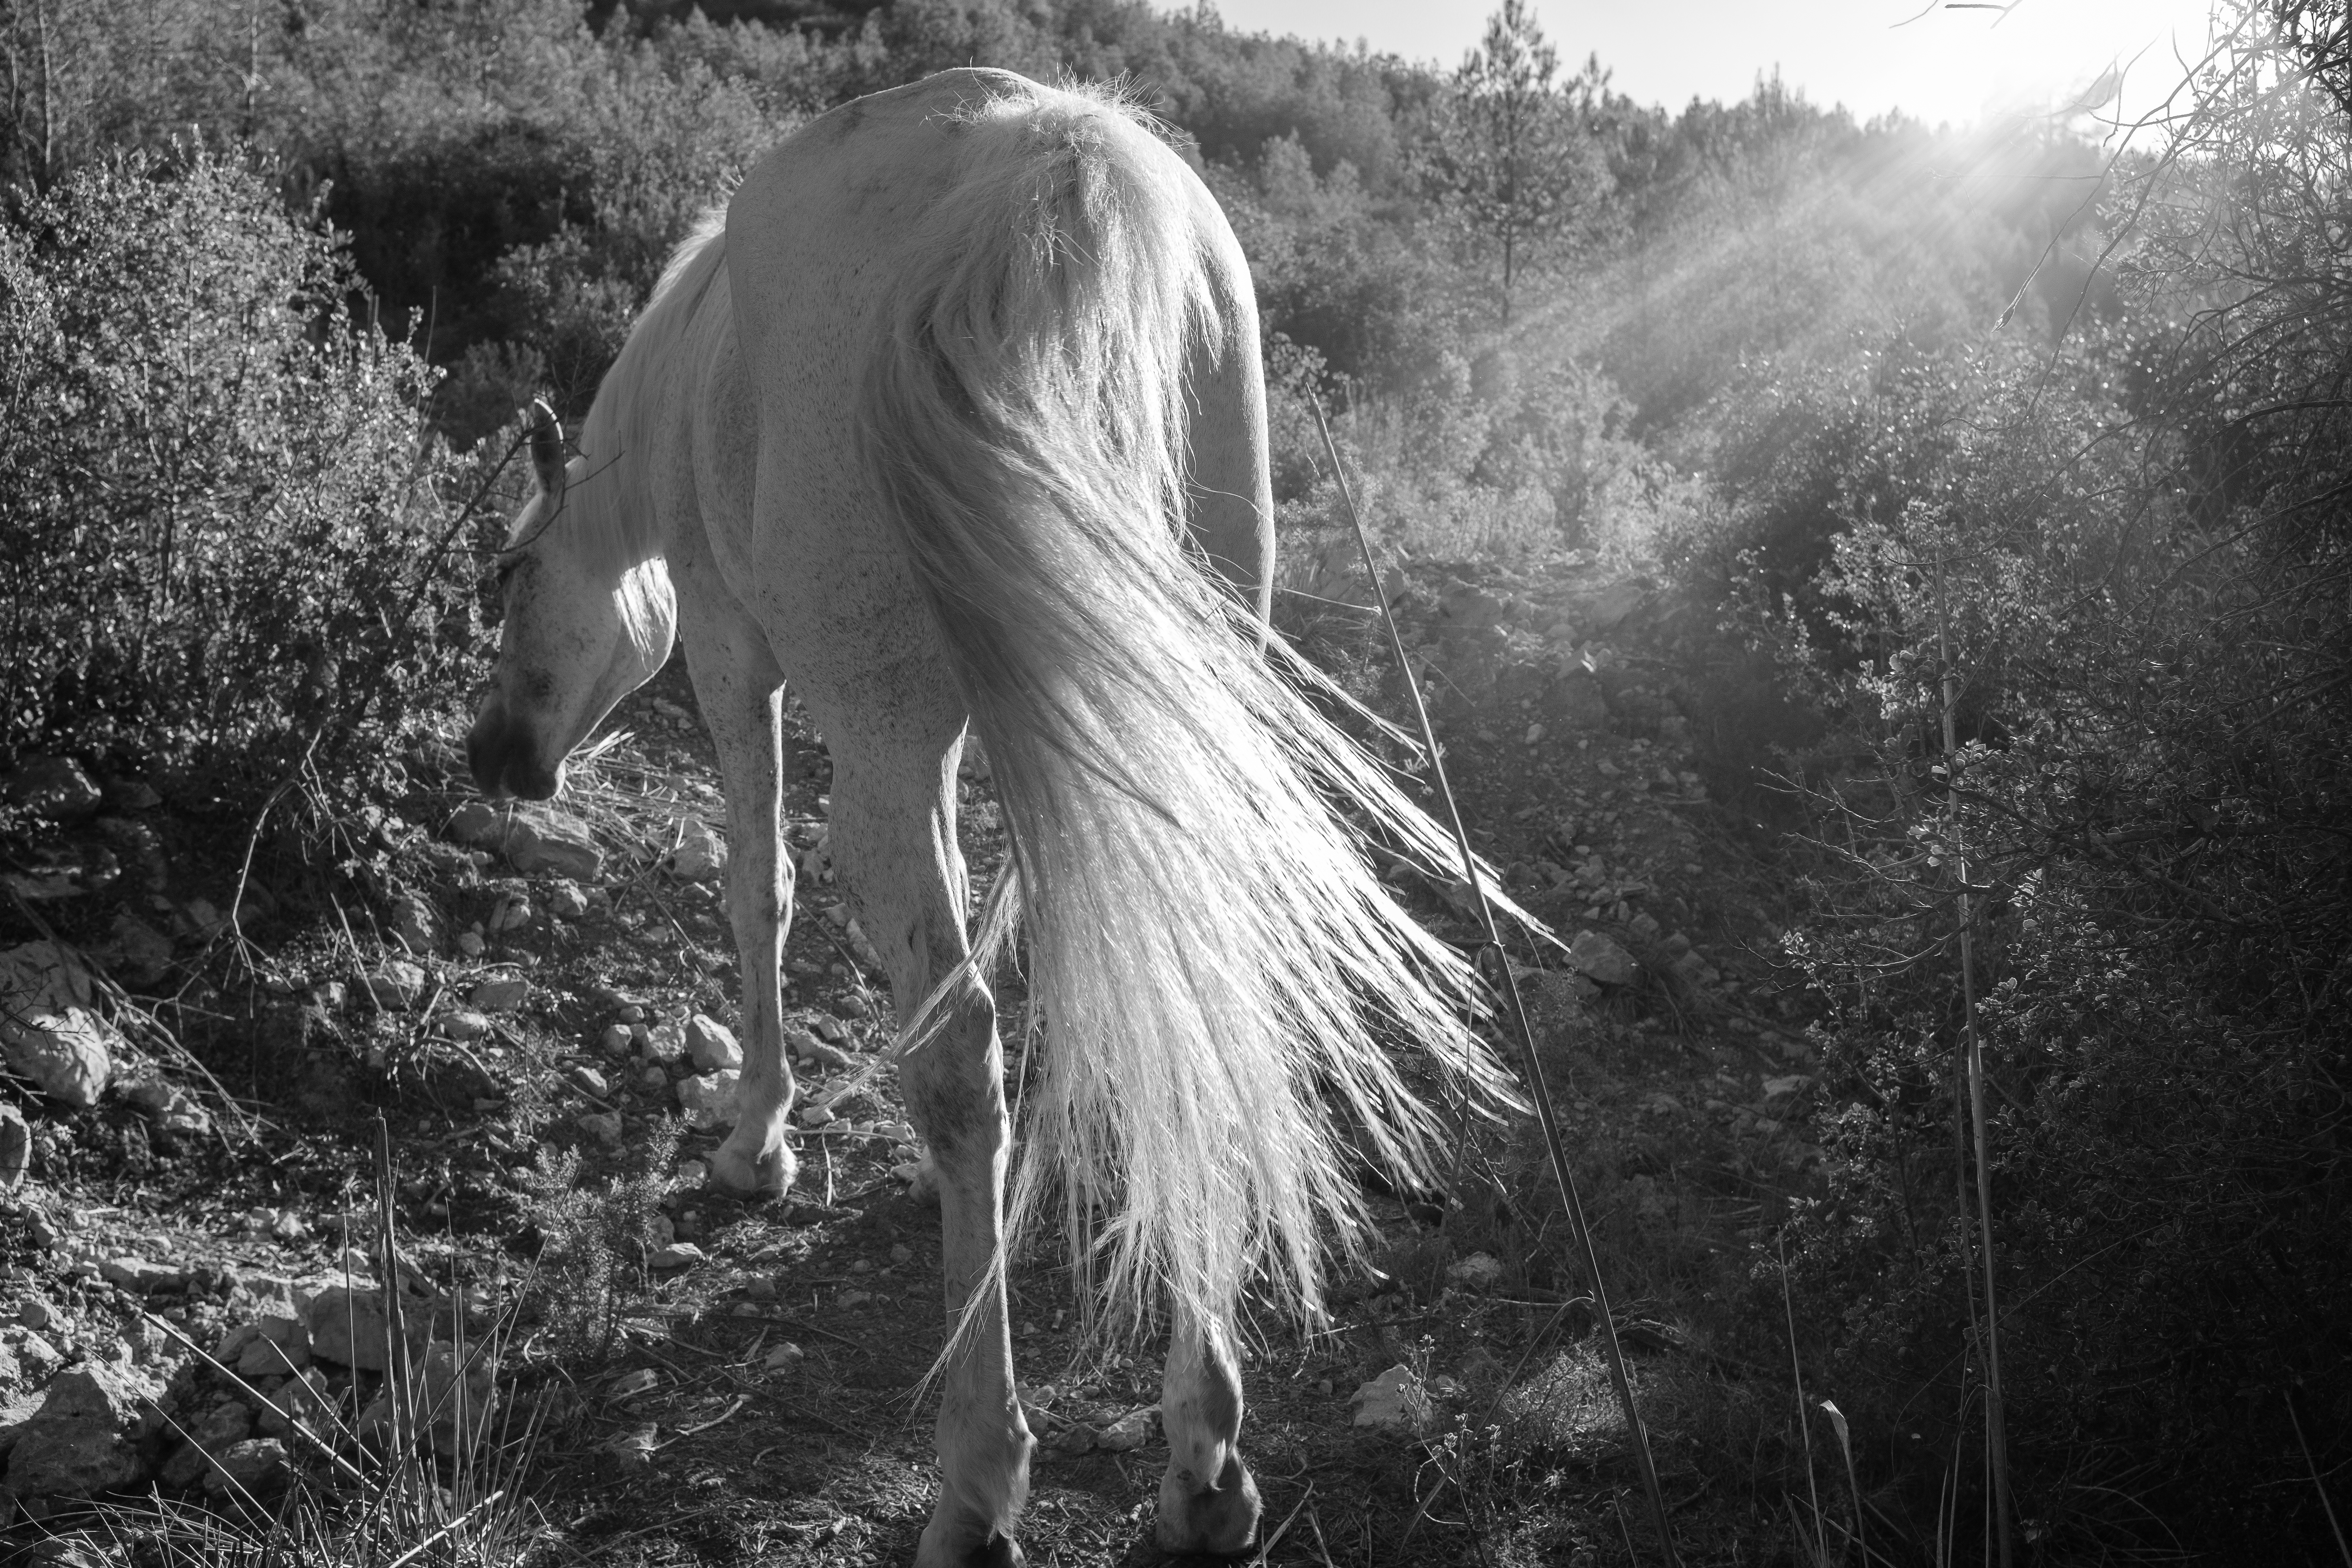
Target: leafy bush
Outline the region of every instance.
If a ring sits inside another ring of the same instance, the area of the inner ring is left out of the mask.
[[[2344,699],[2327,687],[2329,638],[2308,617],[2332,558],[2197,486],[2172,419],[2135,421],[2101,389],[2131,384],[2105,341],[2048,365],[1983,358],[1910,379],[1905,395],[1812,450],[1832,518],[1808,615],[1784,603],[1780,635],[1869,771],[1815,798],[1822,827],[1813,918],[1793,946],[1833,1013],[1822,1037],[1834,1096],[1829,1202],[1800,1222],[1803,1287],[1832,1335],[1840,1395],[1864,1429],[1958,1432],[1984,1374],[1969,1264],[1973,1206],[1955,1055],[1966,1019],[1956,911],[1966,871],[1978,1012],[1989,1077],[1992,1266],[2002,1303],[2010,1443],[2021,1517],[2061,1554],[2292,1531],[2309,1500],[2264,1490],[2304,1464],[2285,1399],[2333,1431],[2352,1406],[2352,1381],[2332,1346],[2352,1332],[2352,1268],[2325,1239],[2352,1190],[2337,1129],[2352,1013],[2336,980],[2352,931]],[[1895,1476],[1932,1500],[1938,1478],[1898,1455]]]
[[[0,234],[0,641],[16,700],[0,718],[0,754],[68,750],[108,767],[184,775],[201,791],[244,795],[311,752],[332,781],[399,735],[418,701],[437,706],[468,668],[471,574],[445,552],[464,468],[426,432],[418,414],[431,374],[415,354],[348,315],[352,274],[325,231],[289,215],[268,179],[233,157],[199,152],[119,156],[84,169]]]

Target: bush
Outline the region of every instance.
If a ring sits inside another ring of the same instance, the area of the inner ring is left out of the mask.
[[[351,318],[352,273],[326,231],[289,216],[268,178],[233,157],[198,152],[118,156],[83,170],[0,231],[0,639],[16,700],[0,717],[0,755],[65,750],[107,768],[181,775],[201,793],[245,797],[311,752],[328,780],[347,780],[404,728],[420,699],[437,708],[469,668],[472,574],[444,553],[462,468],[420,423],[431,374],[414,353]]]

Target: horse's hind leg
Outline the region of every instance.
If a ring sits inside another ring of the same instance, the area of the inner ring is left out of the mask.
[[[1237,1366],[1223,1325],[1180,1310],[1164,1371],[1161,1415],[1171,1455],[1160,1489],[1157,1532],[1159,1546],[1171,1552],[1238,1553],[1252,1544],[1260,1514],[1259,1492],[1236,1447],[1244,1408]]]
[[[1031,1437],[1015,1397],[1003,1277],[996,1265],[1003,1237],[1003,1202],[1010,1140],[993,1005],[983,984],[967,974],[950,991],[939,1031],[899,1061],[900,1086],[912,1120],[931,1148],[940,1186],[946,1308],[951,1331],[961,1325],[944,1369],[936,1441],[941,1473],[941,1495],[918,1550],[917,1568],[977,1568],[1022,1561],[1011,1532],[1025,1496]],[[864,930],[887,966],[900,1026],[913,1019],[934,984],[961,967],[969,952],[963,919],[968,887],[955,829],[955,784],[961,719],[943,709],[919,723],[907,712],[829,727],[835,764],[831,848]]]

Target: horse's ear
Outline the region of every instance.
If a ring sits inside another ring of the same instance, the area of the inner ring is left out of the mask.
[[[565,486],[566,473],[562,430],[554,412],[544,399],[535,399],[532,406],[534,417],[530,437],[531,457],[540,489],[551,499],[560,499]]]

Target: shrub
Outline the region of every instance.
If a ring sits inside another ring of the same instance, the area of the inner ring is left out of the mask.
[[[450,692],[468,664],[472,575],[443,553],[462,468],[426,433],[417,413],[431,374],[414,354],[349,315],[352,274],[326,231],[289,216],[267,177],[232,156],[193,152],[119,155],[79,173],[0,232],[0,641],[16,700],[0,718],[0,754],[68,750],[106,767],[182,775],[205,794],[248,795],[310,752],[329,780],[347,781],[406,725],[415,703]]]

